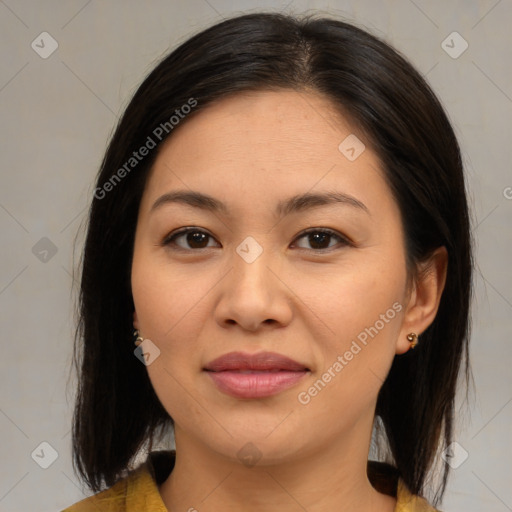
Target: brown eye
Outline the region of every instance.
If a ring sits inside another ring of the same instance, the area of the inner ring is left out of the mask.
[[[184,250],[205,249],[216,245],[209,245],[209,242],[214,240],[212,236],[205,232],[196,228],[189,228],[180,231],[169,236],[163,241],[163,245],[169,246],[173,245]]]
[[[295,244],[300,248],[311,250],[320,251],[332,248],[340,244],[344,246],[350,245],[347,239],[334,231],[323,229],[313,229],[304,233],[295,240],[305,239],[306,243],[310,245],[310,247],[306,247]],[[330,243],[334,241],[336,243]]]

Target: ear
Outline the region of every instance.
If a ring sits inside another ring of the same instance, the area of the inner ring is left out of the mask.
[[[436,249],[427,261],[421,263],[418,268],[416,275],[413,279],[404,315],[404,319],[396,346],[396,354],[402,354],[408,351],[410,346],[407,336],[410,333],[416,333],[418,336],[425,331],[434,320],[437,313],[442,294],[446,280],[448,261],[448,254],[446,248],[443,246]]]
[[[134,329],[139,329],[139,324],[137,315],[136,311],[134,311],[133,318],[133,323]]]

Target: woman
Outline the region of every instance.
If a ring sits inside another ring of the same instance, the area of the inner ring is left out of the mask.
[[[79,324],[75,355],[80,377],[73,427],[74,465],[95,495],[65,510],[69,511],[294,510],[435,511],[423,496],[433,490],[432,505],[440,502],[449,470],[438,454],[452,442],[454,398],[461,363],[467,377],[472,258],[465,185],[458,143],[441,105],[420,75],[392,48],[364,31],[342,21],[262,13],[228,19],[194,36],[166,57],[148,76],[129,104],[111,140],[96,183],[83,259]],[[168,440],[174,432],[176,450],[153,451],[154,440]],[[132,459],[148,450],[147,461],[137,466]],[[368,460],[371,446],[381,455],[380,461]],[[433,479],[437,488],[425,487]]]

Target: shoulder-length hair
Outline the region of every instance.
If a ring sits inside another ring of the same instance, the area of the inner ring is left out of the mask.
[[[146,441],[151,445],[158,429],[172,428],[173,422],[154,392],[145,368],[133,353],[133,303],[130,281],[131,263],[138,210],[147,177],[160,147],[176,124],[186,122],[215,100],[244,90],[291,89],[321,93],[363,131],[383,165],[386,180],[400,209],[405,233],[408,270],[429,258],[435,248],[445,245],[449,260],[447,279],[436,318],[422,336],[418,348],[394,359],[388,376],[379,393],[376,414],[384,428],[385,442],[392,464],[411,491],[421,495],[439,449],[451,444],[454,422],[454,399],[462,361],[467,383],[470,373],[468,359],[469,311],[472,288],[472,247],[463,168],[457,139],[442,106],[422,76],[395,49],[363,30],[340,20],[310,16],[300,17],[271,13],[257,13],[230,18],[191,37],[163,59],[138,88],[118,124],[101,165],[90,210],[81,267],[81,281],[74,358],[79,377],[72,432],[74,468],[94,492],[118,480]],[[435,503],[445,490],[449,466],[444,464]],[[139,148],[148,148],[143,158]]]

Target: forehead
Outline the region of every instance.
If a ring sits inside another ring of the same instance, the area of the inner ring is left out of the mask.
[[[278,203],[282,198],[310,191],[340,191],[358,198],[364,203],[380,197],[383,205],[392,199],[383,174],[379,160],[364,136],[331,101],[316,93],[288,90],[270,91],[266,90],[245,92],[223,98],[194,113],[189,120],[185,119],[162,145],[146,184],[143,203],[153,202],[157,196],[175,189],[192,189],[212,195],[227,203],[237,201],[237,207],[248,201],[265,200],[265,204]],[[354,158],[347,158],[346,139],[361,153]]]
[[[188,145],[194,145],[194,158],[202,158],[206,152],[209,158],[213,156],[222,160],[235,157],[250,161],[293,158],[300,159],[305,157],[309,160],[317,160],[328,157],[335,158],[339,156],[338,144],[346,137],[355,131],[347,117],[342,115],[334,103],[317,93],[284,89],[277,91],[271,90],[244,91],[218,100],[196,113],[190,121],[182,123],[163,146],[172,148],[172,153],[183,160],[187,159],[184,152],[191,149]],[[257,148],[257,153],[246,153],[251,148]]]
[[[325,97],[314,91],[272,90],[244,91],[218,100],[195,112],[179,124],[160,148],[152,174],[163,174],[157,170],[176,168],[189,171],[210,170],[209,174],[218,176],[234,166],[239,169],[238,177],[242,170],[257,170],[260,174],[268,171],[279,172],[292,171],[296,176],[307,168],[326,171],[333,165],[357,167],[357,163],[349,161],[340,149],[345,140],[354,138],[365,151],[364,160],[378,169],[379,165],[377,157],[369,149],[370,143],[359,129],[341,112],[341,108]]]

